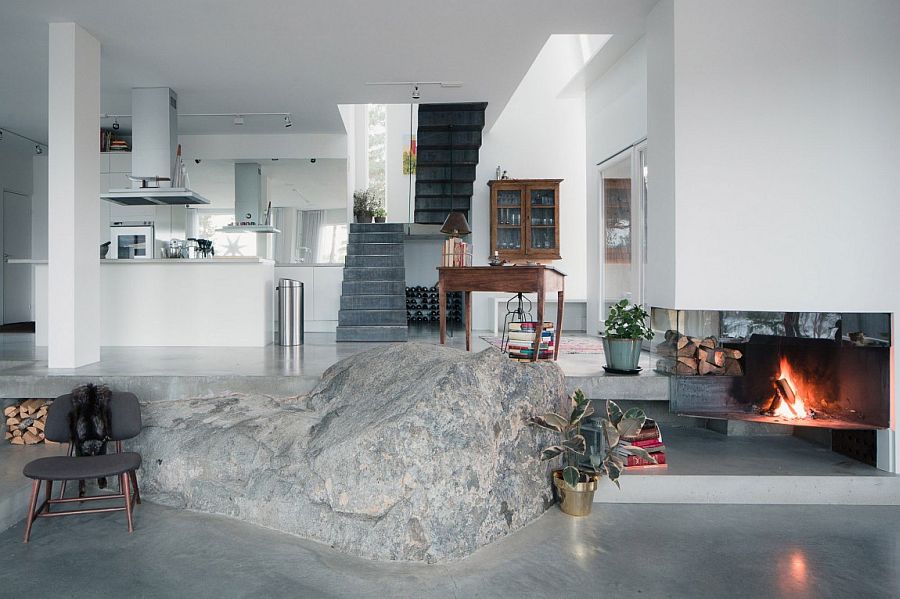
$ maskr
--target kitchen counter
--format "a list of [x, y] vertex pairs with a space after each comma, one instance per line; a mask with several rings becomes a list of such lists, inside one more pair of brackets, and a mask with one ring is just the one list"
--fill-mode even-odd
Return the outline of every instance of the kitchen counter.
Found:
[[[101, 267], [100, 346], [266, 346], [274, 340], [275, 262], [255, 257], [221, 257], [208, 259], [100, 260]], [[47, 343], [48, 287], [49, 268], [46, 261], [34, 261], [36, 345], [44, 347]]]
[[[121, 265], [172, 264], [176, 265], [191, 264], [215, 264], [219, 265], [242, 264], [260, 264], [267, 263], [274, 264], [273, 261], [255, 257], [236, 256], [234, 257], [220, 257], [193, 259], [134, 259], [126, 260], [104, 259], [99, 260], [100, 264], [104, 265], [111, 264]], [[48, 260], [44, 259], [9, 259], [7, 262], [11, 264], [48, 264]]]

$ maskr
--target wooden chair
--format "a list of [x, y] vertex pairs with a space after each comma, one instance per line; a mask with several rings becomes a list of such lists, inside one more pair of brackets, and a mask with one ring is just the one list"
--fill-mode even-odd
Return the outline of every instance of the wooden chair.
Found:
[[[141, 502], [136, 476], [142, 461], [140, 453], [122, 452], [122, 441], [136, 437], [140, 433], [142, 425], [138, 399], [134, 394], [125, 392], [113, 392], [109, 403], [110, 423], [110, 440], [115, 441], [116, 453], [96, 456], [73, 456], [74, 446], [70, 434], [69, 415], [72, 409], [72, 399], [70, 394], [60, 396], [50, 405], [44, 431], [47, 440], [69, 443], [68, 455], [40, 458], [30, 462], [23, 468], [23, 475], [33, 480], [29, 508], [23, 542], [28, 542], [34, 520], [41, 517], [50, 517], [121, 511], [126, 512], [129, 533], [133, 532], [132, 508]], [[105, 477], [114, 477], [119, 479], [119, 493], [65, 498], [66, 481], [92, 480]], [[51, 505], [122, 499], [124, 505], [70, 510], [51, 511]], [[52, 499], [53, 481], [62, 481], [62, 488], [58, 499]], [[42, 480], [45, 484], [45, 498], [41, 506], [36, 507]]]

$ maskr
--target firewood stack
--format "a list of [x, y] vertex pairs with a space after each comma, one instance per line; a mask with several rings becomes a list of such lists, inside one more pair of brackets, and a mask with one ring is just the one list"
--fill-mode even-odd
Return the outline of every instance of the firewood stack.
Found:
[[14, 445], [32, 445], [42, 443], [53, 443], [45, 439], [44, 430], [50, 401], [43, 399], [27, 399], [20, 404], [7, 407], [3, 411], [6, 421], [7, 430], [4, 438]]
[[714, 336], [700, 338], [681, 335], [676, 331], [670, 330], [665, 333], [665, 340], [656, 346], [655, 352], [662, 357], [657, 361], [656, 370], [667, 373], [681, 375], [700, 375], [743, 376], [743, 369], [740, 362], [743, 354], [740, 350], [722, 347]]

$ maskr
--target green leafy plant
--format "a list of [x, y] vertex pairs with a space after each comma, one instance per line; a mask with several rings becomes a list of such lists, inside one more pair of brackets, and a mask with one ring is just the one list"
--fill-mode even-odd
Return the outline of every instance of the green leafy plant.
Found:
[[571, 408], [568, 418], [556, 413], [533, 416], [530, 420], [531, 424], [560, 434], [560, 442], [542, 450], [541, 460], [546, 461], [561, 457], [563, 462], [562, 479], [573, 489], [580, 482], [587, 482], [596, 476], [607, 476], [618, 488], [620, 475], [625, 469], [625, 456], [634, 455], [652, 462], [657, 461], [645, 450], [628, 443], [622, 439], [638, 434], [647, 418], [640, 408], [632, 408], [625, 412], [614, 402], [606, 401], [606, 417], [599, 421], [606, 447], [599, 453], [595, 447], [591, 447], [590, 467], [583, 467], [578, 464], [580, 457], [587, 453], [586, 441], [581, 432], [581, 424], [595, 413], [592, 404], [584, 395], [581, 389], [577, 389], [570, 398]]
[[386, 218], [387, 214], [387, 212], [385, 208], [381, 207], [374, 209], [374, 216], [377, 218]]
[[353, 211], [358, 214], [368, 212], [371, 201], [368, 189], [364, 190], [360, 189], [353, 192]]
[[605, 335], [612, 339], [653, 339], [652, 329], [647, 325], [648, 313], [640, 304], [632, 304], [626, 299], [622, 299], [611, 308], [605, 323]]

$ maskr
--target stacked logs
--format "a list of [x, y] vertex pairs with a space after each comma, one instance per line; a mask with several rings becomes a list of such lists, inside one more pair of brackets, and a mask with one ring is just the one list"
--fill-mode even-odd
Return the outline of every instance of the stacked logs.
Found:
[[6, 422], [7, 431], [5, 433], [5, 438], [15, 445], [31, 445], [41, 443], [51, 443], [45, 439], [44, 430], [50, 401], [43, 399], [28, 399], [17, 405], [6, 407], [3, 411]]
[[701, 375], [742, 376], [743, 370], [740, 361], [743, 353], [739, 350], [720, 346], [718, 340], [713, 336], [702, 338], [681, 335], [676, 331], [666, 331], [664, 341], [657, 345], [655, 350], [657, 354], [664, 357], [658, 359], [656, 369], [663, 372], [680, 375]]

